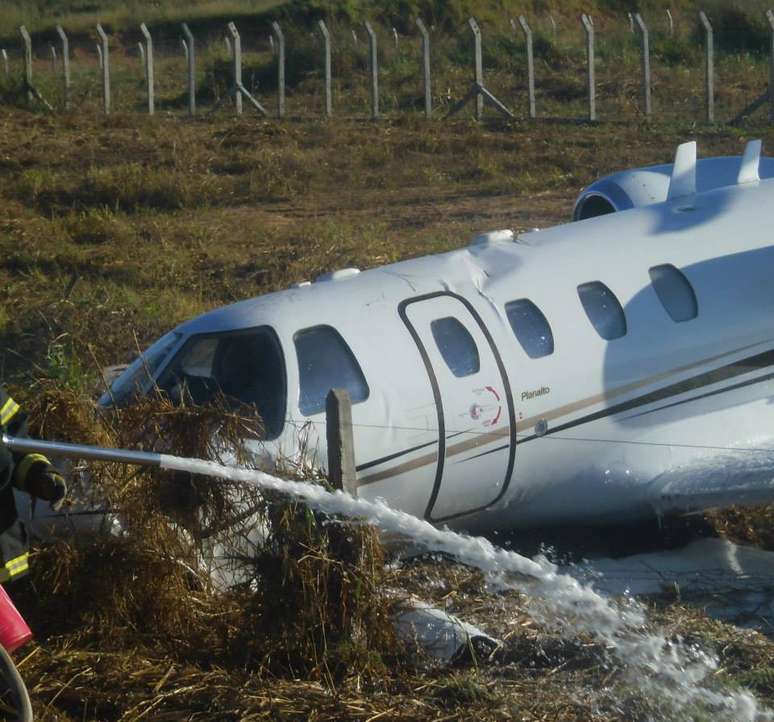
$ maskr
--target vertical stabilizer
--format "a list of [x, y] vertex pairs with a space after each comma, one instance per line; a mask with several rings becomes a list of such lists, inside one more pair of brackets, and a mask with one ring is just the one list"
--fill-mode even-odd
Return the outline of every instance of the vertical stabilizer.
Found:
[[695, 141], [691, 141], [678, 146], [676, 153], [667, 196], [667, 201], [682, 197], [694, 195], [696, 191], [696, 177], [697, 145]]
[[738, 184], [750, 183], [755, 182], [760, 180], [759, 169], [762, 145], [762, 140], [751, 140], [746, 145], [741, 162], [737, 180]]

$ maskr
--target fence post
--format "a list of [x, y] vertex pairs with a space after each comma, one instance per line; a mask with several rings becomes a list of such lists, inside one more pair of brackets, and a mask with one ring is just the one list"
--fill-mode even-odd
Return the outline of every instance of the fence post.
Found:
[[669, 35], [672, 36], [674, 35], [674, 22], [672, 14], [669, 8], [667, 8], [666, 11], [669, 31]]
[[329, 482], [334, 488], [356, 496], [357, 492], [357, 486], [352, 418], [352, 404], [349, 392], [344, 389], [330, 389], [326, 399], [326, 430]]
[[715, 113], [714, 112], [714, 44], [713, 29], [708, 17], [704, 11], [699, 11], [699, 18], [705, 30], [706, 36], [705, 82], [706, 114], [707, 122], [714, 122]]
[[19, 29], [23, 44], [24, 64], [24, 80], [26, 85], [28, 102], [32, 103], [34, 96], [32, 90], [32, 53], [31, 38], [26, 28], [23, 24]]
[[533, 39], [532, 32], [524, 15], [519, 15], [518, 21], [523, 31], [525, 37], [527, 56], [528, 90], [529, 114], [529, 119], [536, 119], [536, 113], [535, 87], [534, 66]]
[[109, 114], [111, 105], [110, 71], [109, 56], [109, 47], [108, 36], [99, 22], [96, 27], [101, 40], [102, 60], [103, 102], [104, 110], [105, 114]]
[[[144, 80], [146, 77], [147, 68], [146, 63], [146, 54], [144, 45], [141, 41], [137, 43], [138, 52], [140, 59], [140, 63], [142, 70]], [[101, 58], [101, 50], [100, 52], [100, 60]]]
[[[468, 23], [474, 38], [474, 83], [483, 88], [484, 83], [483, 76], [482, 45], [482, 41], [480, 28], [475, 18], [470, 17]], [[479, 93], [476, 96], [475, 116], [477, 121], [481, 120], [483, 116], [484, 97]]]
[[269, 35], [268, 39], [270, 45], [272, 56], [276, 56], [276, 52], [275, 43], [273, 35]]
[[188, 44], [185, 38], [181, 38], [180, 40], [186, 62], [186, 64], [189, 58], [189, 53]]
[[396, 51], [399, 47], [399, 35], [397, 30], [393, 25], [392, 29], [392, 33], [394, 38], [394, 43]]
[[186, 54], [188, 83], [188, 100], [189, 114], [192, 118], [196, 113], [196, 68], [195, 45], [195, 40], [193, 35], [187, 24], [183, 22], [182, 27], [183, 32], [186, 36], [185, 41], [187, 50]]
[[326, 117], [332, 117], [332, 95], [331, 50], [330, 34], [324, 21], [321, 18], [318, 22], [318, 27], [323, 40], [324, 56], [324, 84], [325, 106], [325, 113]]
[[70, 69], [69, 66], [69, 41], [66, 34], [61, 25], [56, 25], [56, 31], [61, 41], [61, 50], [63, 73], [63, 101], [65, 110], [69, 110]]
[[595, 37], [593, 19], [585, 13], [581, 15], [581, 21], [583, 25], [586, 36], [587, 74], [587, 79], [589, 112], [588, 117], [591, 122], [596, 121], [596, 100], [595, 77]]
[[5, 76], [9, 76], [9, 67], [8, 56], [5, 48], [0, 49], [0, 53], [2, 56], [4, 67]]
[[645, 115], [649, 117], [652, 113], [652, 91], [651, 72], [649, 42], [649, 31], [639, 11], [634, 17], [641, 34], [641, 57], [642, 79], [642, 85], [644, 108]]
[[379, 101], [378, 78], [378, 56], [377, 37], [369, 21], [365, 21], [364, 25], [369, 37], [369, 67], [371, 78], [371, 119], [376, 121], [379, 117]]
[[769, 121], [774, 123], [774, 12], [771, 8], [766, 11], [766, 15], [771, 31], [771, 41], [769, 67], [769, 84], [768, 91], [770, 108], [769, 109]]
[[154, 65], [153, 42], [149, 31], [145, 23], [141, 23], [140, 29], [145, 39], [146, 48], [145, 65], [146, 89], [147, 93], [148, 111], [149, 115], [153, 115], [155, 111]]
[[430, 40], [430, 34], [422, 19], [418, 17], [416, 20], [416, 24], [422, 36], [422, 50], [423, 82], [425, 110], [425, 115], [428, 120], [432, 115], [432, 98], [431, 75]]
[[357, 34], [355, 29], [353, 28], [351, 31], [352, 36], [355, 47], [356, 46], [358, 45], [359, 41]]
[[631, 34], [634, 34], [635, 31], [634, 18], [631, 12], [627, 12], [627, 15], [629, 23], [629, 29]]
[[284, 34], [278, 22], [274, 21], [272, 24], [272, 30], [277, 41], [277, 81], [278, 85], [277, 108], [278, 118], [282, 119], [285, 115], [285, 55], [285, 41]]
[[57, 58], [57, 54], [55, 46], [53, 44], [49, 44], [49, 53], [51, 64], [51, 71], [52, 73], [56, 72]]
[[236, 26], [233, 22], [229, 22], [227, 26], [233, 41], [233, 74], [236, 114], [241, 116], [243, 105], [242, 94], [240, 88], [242, 84], [241, 44], [241, 38]]

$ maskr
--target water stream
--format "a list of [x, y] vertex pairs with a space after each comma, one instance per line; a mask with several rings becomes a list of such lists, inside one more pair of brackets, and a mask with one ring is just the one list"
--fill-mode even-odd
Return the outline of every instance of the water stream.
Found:
[[713, 656], [696, 647], [651, 631], [643, 607], [631, 598], [620, 603], [613, 603], [573, 577], [559, 572], [556, 566], [543, 557], [528, 558], [496, 546], [488, 540], [437, 528], [424, 520], [394, 509], [379, 501], [371, 502], [340, 492], [330, 492], [315, 484], [284, 480], [259, 471], [229, 467], [213, 462], [163, 455], [163, 468], [255, 485], [305, 502], [318, 511], [363, 520], [386, 532], [410, 538], [414, 544], [429, 551], [443, 553], [482, 571], [491, 587], [520, 591], [528, 597], [531, 615], [540, 623], [559, 630], [568, 637], [587, 634], [603, 645], [629, 682], [635, 685], [645, 697], [668, 709], [670, 720], [683, 719], [700, 710], [712, 714], [712, 719], [739, 722], [760, 722], [774, 719], [774, 713], [762, 707], [750, 692], [719, 690], [714, 679], [719, 664]]

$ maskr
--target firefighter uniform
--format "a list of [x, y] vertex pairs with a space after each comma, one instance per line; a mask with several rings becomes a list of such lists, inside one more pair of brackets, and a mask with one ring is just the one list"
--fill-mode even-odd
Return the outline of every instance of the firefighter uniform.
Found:
[[[13, 488], [18, 489], [53, 502], [62, 502], [66, 489], [63, 479], [44, 455], [34, 453], [26, 454], [12, 452], [0, 443], [0, 584], [18, 578], [28, 572], [28, 543], [27, 532], [17, 513]], [[27, 419], [17, 403], [9, 396], [4, 387], [0, 386], [0, 428], [3, 434], [16, 437], [27, 437]]]

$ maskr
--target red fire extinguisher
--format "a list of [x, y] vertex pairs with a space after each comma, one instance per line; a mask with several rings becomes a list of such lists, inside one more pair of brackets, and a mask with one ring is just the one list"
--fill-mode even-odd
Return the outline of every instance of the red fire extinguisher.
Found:
[[32, 639], [33, 635], [30, 629], [24, 619], [15, 606], [4, 588], [0, 585], [0, 643], [7, 651], [12, 652]]

